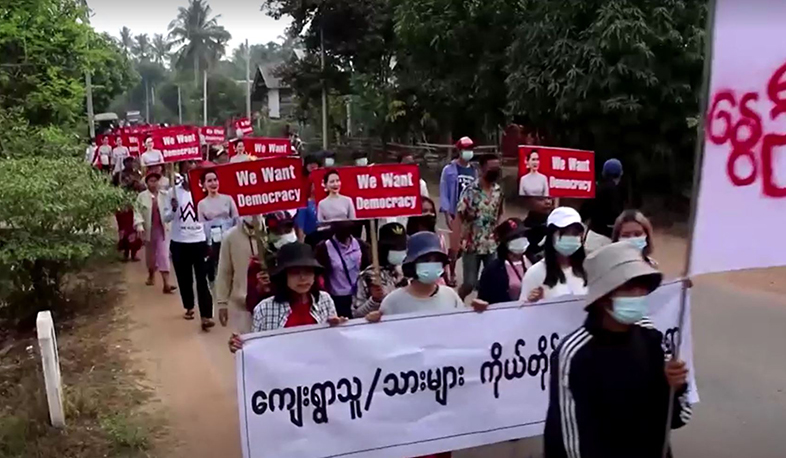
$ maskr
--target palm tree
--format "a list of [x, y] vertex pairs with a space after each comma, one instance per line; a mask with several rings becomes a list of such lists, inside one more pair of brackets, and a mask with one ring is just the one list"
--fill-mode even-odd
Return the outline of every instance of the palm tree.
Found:
[[135, 42], [132, 49], [135, 56], [141, 61], [148, 61], [151, 54], [151, 47], [149, 39], [147, 34], [140, 34], [135, 37]]
[[133, 39], [131, 34], [131, 30], [127, 27], [124, 26], [120, 31], [120, 41], [121, 47], [123, 51], [127, 57], [133, 46]]
[[165, 38], [162, 34], [155, 34], [152, 43], [152, 51], [153, 61], [165, 66], [170, 57], [170, 50], [172, 45]]
[[180, 47], [176, 52], [176, 64], [181, 70], [192, 65], [195, 73], [195, 83], [199, 83], [200, 68], [209, 68], [219, 60], [225, 53], [226, 44], [231, 38], [230, 33], [217, 23], [218, 15], [211, 17], [212, 8], [203, 0], [189, 0], [188, 8], [180, 7], [177, 18], [169, 24], [169, 37], [173, 46]]

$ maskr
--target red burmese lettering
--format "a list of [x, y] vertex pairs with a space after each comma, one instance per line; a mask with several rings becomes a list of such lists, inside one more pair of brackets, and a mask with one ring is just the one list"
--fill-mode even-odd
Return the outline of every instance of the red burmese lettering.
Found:
[[785, 63], [774, 72], [768, 83], [767, 92], [769, 98], [775, 106], [774, 106], [770, 112], [771, 119], [774, 119], [778, 116], [786, 111], [786, 83], [786, 63]]
[[[756, 158], [752, 150], [756, 145], [761, 137], [762, 133], [761, 119], [759, 115], [748, 106], [749, 103], [758, 101], [758, 94], [749, 91], [742, 98], [740, 104], [740, 112], [742, 116], [735, 125], [731, 136], [732, 150], [727, 163], [727, 174], [731, 182], [736, 186], [746, 186], [755, 182], [758, 171]], [[735, 167], [737, 160], [742, 157], [746, 157], [751, 162], [751, 173], [745, 177], [739, 177], [736, 173]], [[749, 131], [749, 136], [745, 139], [740, 139], [740, 131], [741, 127], [747, 127]]]
[[762, 186], [764, 195], [775, 198], [781, 198], [786, 197], [786, 187], [780, 187], [775, 184], [774, 179], [773, 160], [774, 158], [773, 149], [777, 147], [781, 147], [786, 145], [786, 135], [772, 134], [768, 134], [764, 136], [762, 144], [762, 171], [763, 181]]
[[[719, 92], [715, 95], [707, 121], [707, 133], [711, 142], [717, 145], [721, 145], [725, 143], [730, 139], [731, 131], [733, 125], [730, 111], [717, 111], [721, 102], [728, 102], [732, 108], [736, 108], [736, 99], [732, 90], [724, 90]], [[721, 135], [714, 134], [713, 126], [715, 123], [716, 119], [725, 121], [725, 125]]]

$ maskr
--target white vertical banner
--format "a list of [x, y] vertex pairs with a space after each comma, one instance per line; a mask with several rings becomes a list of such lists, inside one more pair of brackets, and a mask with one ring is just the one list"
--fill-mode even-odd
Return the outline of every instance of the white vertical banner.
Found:
[[705, 131], [705, 143], [693, 238], [690, 271], [691, 275], [741, 269], [786, 265], [786, 239], [777, 230], [786, 226], [786, 39], [783, 32], [786, 19], [786, 2], [777, 0], [716, 0], [712, 42], [710, 85]]
[[[455, 450], [542, 434], [548, 405], [550, 357], [562, 337], [579, 327], [586, 318], [583, 298], [568, 298], [525, 308], [518, 303], [502, 304], [479, 314], [470, 310], [447, 314], [385, 317], [382, 322], [372, 324], [359, 320], [334, 328], [307, 326], [245, 336], [244, 348], [237, 356], [238, 401], [244, 458], [309, 458], [370, 457], [399, 458]], [[677, 339], [681, 283], [665, 284], [649, 297], [651, 321], [664, 333], [664, 346], [672, 349]], [[682, 343], [682, 356], [693, 373], [690, 322], [687, 315]], [[689, 399], [698, 402], [695, 380], [691, 377]]]

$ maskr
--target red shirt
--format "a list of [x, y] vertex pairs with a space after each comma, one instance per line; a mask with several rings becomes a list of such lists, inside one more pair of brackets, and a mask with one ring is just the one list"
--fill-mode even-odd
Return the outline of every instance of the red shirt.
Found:
[[284, 326], [286, 328], [306, 325], [317, 324], [316, 319], [311, 314], [311, 296], [308, 294], [308, 299], [304, 302], [294, 302], [290, 304], [291, 309], [291, 313]]

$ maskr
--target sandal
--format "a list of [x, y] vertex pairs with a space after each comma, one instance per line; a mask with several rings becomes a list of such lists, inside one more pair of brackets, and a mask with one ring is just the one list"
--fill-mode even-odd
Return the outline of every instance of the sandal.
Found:
[[215, 326], [215, 322], [212, 319], [208, 318], [202, 320], [202, 330], [207, 332], [211, 328]]
[[191, 310], [187, 310], [184, 315], [184, 319], [189, 320], [193, 320], [194, 318], [194, 311], [192, 308]]
[[148, 278], [146, 282], [145, 281], [145, 285], [149, 286], [153, 286], [155, 283], [155, 282], [154, 278]]
[[165, 286], [163, 289], [163, 293], [166, 294], [173, 294], [174, 292], [177, 288], [176, 286], [171, 286]]

